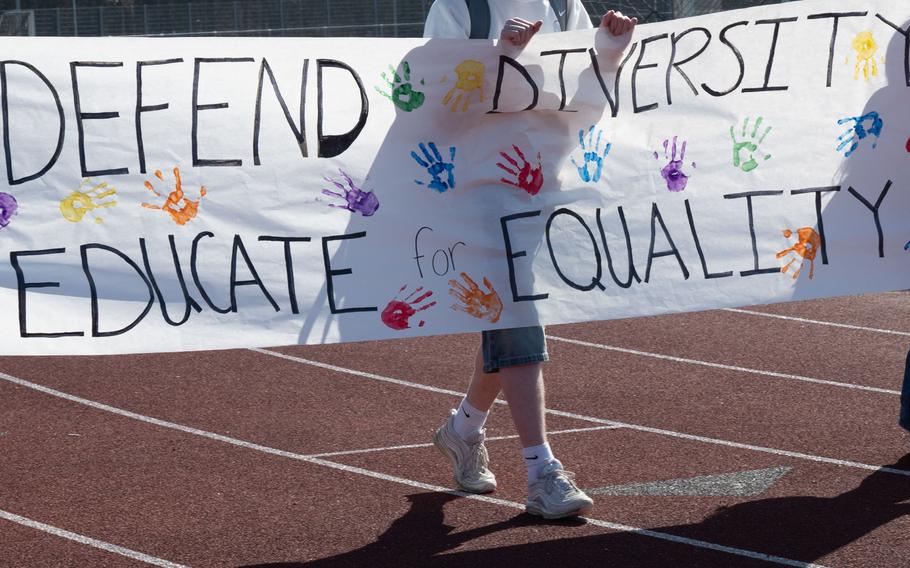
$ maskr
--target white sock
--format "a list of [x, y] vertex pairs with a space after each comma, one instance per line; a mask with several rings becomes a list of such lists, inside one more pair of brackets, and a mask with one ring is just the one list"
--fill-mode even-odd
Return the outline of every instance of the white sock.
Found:
[[539, 477], [540, 472], [547, 464], [555, 459], [549, 444], [546, 442], [540, 445], [523, 448], [522, 453], [527, 467], [528, 477], [528, 483], [530, 484], [536, 481]]
[[481, 411], [472, 406], [465, 397], [459, 406], [453, 420], [454, 429], [463, 440], [470, 439], [480, 432], [483, 427], [489, 413]]

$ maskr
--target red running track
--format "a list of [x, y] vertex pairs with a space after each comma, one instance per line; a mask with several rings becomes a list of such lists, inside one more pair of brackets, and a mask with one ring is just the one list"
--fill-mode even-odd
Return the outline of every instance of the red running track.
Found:
[[596, 507], [588, 520], [545, 522], [523, 513], [524, 472], [507, 409], [497, 405], [488, 424], [488, 446], [501, 488], [482, 499], [454, 493], [448, 463], [428, 444], [431, 435], [464, 390], [477, 339], [471, 335], [326, 346], [114, 357], [2, 357], [0, 365], [0, 567], [192, 566], [211, 567], [462, 566], [478, 562], [536, 566], [910, 566], [910, 443], [896, 423], [903, 363], [910, 340], [909, 294], [900, 292], [731, 310], [549, 327], [551, 361], [545, 369], [552, 446], [585, 489], [778, 468], [782, 476], [759, 494], [595, 495]]

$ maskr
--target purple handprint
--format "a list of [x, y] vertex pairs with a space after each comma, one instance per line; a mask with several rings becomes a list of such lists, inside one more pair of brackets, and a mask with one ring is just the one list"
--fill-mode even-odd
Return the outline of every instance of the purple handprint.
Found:
[[[661, 169], [661, 175], [667, 184], [667, 189], [672, 192], [680, 192], [686, 188], [688, 177], [682, 170], [683, 163], [685, 156], [687, 142], [683, 140], [680, 150], [679, 158], [677, 161], [677, 141], [678, 137], [674, 136], [672, 140], [672, 150], [669, 149], [669, 139], [663, 140], [664, 157], [670, 161]], [[655, 159], [659, 159], [659, 155], [657, 151], [653, 153]], [[696, 164], [692, 161], [692, 168]]]
[[323, 194], [342, 198], [346, 203], [343, 205], [328, 204], [329, 206], [346, 209], [353, 213], [359, 213], [365, 216], [371, 216], [379, 209], [379, 201], [375, 194], [371, 191], [366, 191], [356, 186], [350, 176], [340, 168], [339, 171], [347, 184], [347, 188], [341, 183], [328, 177], [323, 178], [327, 181], [333, 184], [340, 192], [337, 192], [326, 189], [321, 190]]
[[[450, 147], [449, 150], [450, 161], [445, 163], [435, 143], [430, 141], [427, 145], [420, 143], [419, 147], [425, 159], [421, 158], [414, 150], [411, 153], [412, 158], [419, 164], [426, 169], [433, 178], [428, 182], [423, 182], [419, 180], [414, 181], [419, 185], [426, 185], [437, 192], [442, 193], [450, 189], [454, 189], [456, 184], [454, 173], [454, 162], [456, 151], [456, 147]], [[441, 176], [445, 173], [445, 179]]]
[[0, 192], [0, 229], [4, 228], [9, 225], [12, 216], [16, 214], [18, 210], [18, 204], [16, 199], [8, 193]]

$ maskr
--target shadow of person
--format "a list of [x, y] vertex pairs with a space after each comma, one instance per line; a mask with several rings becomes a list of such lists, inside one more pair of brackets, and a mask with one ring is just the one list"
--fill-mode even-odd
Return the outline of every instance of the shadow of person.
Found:
[[[906, 229], [908, 187], [905, 173], [910, 167], [910, 155], [906, 148], [910, 125], [905, 109], [910, 89], [910, 69], [905, 68], [908, 56], [904, 33], [910, 23], [905, 21], [897, 32], [897, 24], [886, 20], [882, 14], [868, 17], [875, 22], [874, 31], [862, 31], [852, 39], [852, 53], [855, 57], [843, 63], [838, 50], [832, 64], [847, 66], [853, 76], [852, 80], [841, 78], [840, 90], [845, 100], [863, 101], [863, 109], [854, 116], [843, 116], [837, 121], [844, 132], [831, 144], [843, 158], [824, 197], [823, 222], [813, 226], [811, 236], [820, 240], [820, 256], [788, 254], [787, 261], [797, 261], [793, 268], [811, 268], [810, 264], [842, 264], [846, 255], [851, 255], [852, 271], [857, 274], [877, 272], [876, 279], [866, 279], [865, 285], [869, 291], [892, 290], [907, 286], [897, 263], [910, 234]], [[795, 299], [818, 296], [819, 283], [812, 283], [805, 269], [797, 282]], [[823, 284], [828, 296], [855, 292], [855, 282], [848, 278], [833, 283], [830, 279]], [[860, 87], [880, 80], [882, 67], [887, 83], [864, 100]], [[885, 34], [892, 34], [886, 50], [882, 51], [874, 39]], [[797, 246], [811, 245], [810, 239], [799, 236]], [[793, 234], [802, 229], [790, 227]], [[891, 268], [881, 263], [891, 262]]]
[[[424, 493], [407, 496], [411, 506], [408, 512], [396, 521], [373, 543], [359, 549], [310, 562], [263, 564], [243, 568], [280, 568], [370, 566], [415, 566], [448, 567], [476, 565], [518, 565], [531, 567], [570, 566], [608, 566], [663, 567], [672, 565], [714, 567], [745, 566], [767, 566], [766, 555], [810, 563], [821, 559], [910, 512], [910, 485], [905, 477], [888, 470], [910, 471], [910, 453], [895, 463], [874, 472], [853, 489], [832, 497], [784, 497], [755, 500], [720, 509], [701, 522], [653, 528], [643, 533], [619, 532], [570, 537], [577, 524], [563, 521], [543, 521], [528, 514], [519, 514], [507, 520], [460, 532], [445, 523], [444, 506], [456, 499], [455, 495], [443, 493]], [[504, 531], [531, 530], [519, 537], [528, 540], [544, 538], [537, 534], [544, 525], [558, 526], [559, 538], [502, 546], [486, 545], [474, 550], [456, 550], [474, 540]], [[752, 556], [736, 556], [724, 551], [685, 544], [684, 538], [754, 552]], [[600, 507], [609, 512], [609, 502], [600, 502]]]
[[[559, 112], [560, 90], [549, 71], [547, 88], [538, 89], [536, 110], [521, 113], [536, 95], [515, 67], [504, 66], [506, 79], [498, 102], [501, 113], [492, 114], [501, 51], [512, 58], [519, 54], [510, 47], [494, 47], [493, 41], [430, 40], [410, 50], [386, 72], [389, 101], [376, 97], [369, 78], [363, 77], [379, 124], [393, 116], [383, 136], [364, 173], [350, 172], [355, 184], [375, 192], [380, 204], [373, 217], [351, 212], [345, 228], [337, 234], [361, 236], [337, 241], [329, 254], [331, 270], [351, 270], [325, 283], [303, 320], [298, 343], [391, 338], [430, 334], [444, 324], [433, 322], [446, 316], [446, 333], [534, 325], [538, 318], [535, 301], [523, 301], [536, 294], [532, 264], [542, 245], [543, 227], [550, 213], [578, 196], [568, 188], [561, 169], [578, 143], [578, 131], [599, 122], [607, 102], [590, 66], [580, 71], [578, 93], [565, 103], [574, 113]], [[510, 226], [513, 259], [508, 257], [501, 218], [513, 214], [533, 214], [532, 223], [521, 218]], [[602, 57], [599, 70], [605, 83], [612, 86], [615, 68], [609, 55]], [[473, 305], [449, 296], [455, 281], [479, 300]], [[544, 83], [545, 71], [539, 64], [529, 64], [523, 70], [538, 86]], [[527, 184], [520, 171], [539, 168], [540, 185]], [[555, 70], [560, 66], [558, 56], [544, 60]], [[450, 307], [457, 313], [445, 316], [437, 311]], [[407, 89], [393, 90], [393, 82], [400, 87], [407, 78]], [[464, 64], [481, 62], [481, 71]], [[392, 326], [385, 319], [389, 313], [396, 318]], [[414, 92], [420, 93], [420, 105], [414, 103]], [[385, 314], [394, 303], [400, 309]], [[330, 303], [335, 313], [326, 316]], [[500, 300], [498, 311], [493, 295]]]
[[[518, 515], [507, 520], [456, 533], [456, 527], [445, 523], [444, 508], [446, 504], [461, 498], [458, 494], [433, 492], [408, 495], [409, 509], [403, 516], [397, 519], [373, 542], [361, 548], [334, 556], [308, 562], [272, 563], [246, 566], [242, 568], [332, 568], [374, 566], [425, 566], [433, 564], [441, 555], [475, 539], [498, 532], [522, 527], [537, 526], [541, 524], [540, 520], [529, 515]], [[567, 527], [579, 521], [557, 523]]]
[[[878, 79], [884, 67], [886, 85], [878, 89], [866, 100], [861, 113], [840, 120], [845, 130], [836, 148], [844, 156], [832, 187], [840, 188], [824, 208], [824, 230], [817, 225], [813, 228], [821, 234], [821, 255], [817, 260], [843, 263], [844, 254], [848, 253], [861, 262], [851, 267], [858, 276], [875, 272], [876, 281], [867, 276], [863, 281], [869, 291], [889, 291], [908, 288], [906, 268], [910, 262], [906, 248], [910, 243], [910, 232], [906, 229], [909, 208], [910, 182], [906, 174], [910, 168], [910, 116], [906, 111], [910, 88], [910, 42], [905, 35], [910, 27], [910, 19], [899, 25], [876, 13], [874, 32], [863, 31], [852, 40], [856, 59], [849, 62], [855, 76], [850, 87]], [[825, 281], [813, 283], [806, 275], [800, 275], [795, 290], [795, 299], [817, 295], [817, 286], [821, 284], [833, 295], [851, 293], [844, 285], [856, 285], [850, 279], [840, 282]], [[902, 420], [910, 426], [910, 372], [907, 372], [901, 403]], [[875, 42], [875, 37], [881, 37], [881, 30], [892, 35], [883, 54]]]

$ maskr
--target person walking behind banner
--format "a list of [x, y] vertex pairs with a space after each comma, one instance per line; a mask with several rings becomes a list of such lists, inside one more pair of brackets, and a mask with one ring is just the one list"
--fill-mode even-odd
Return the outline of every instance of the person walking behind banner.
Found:
[[[527, 468], [528, 493], [526, 512], [551, 519], [586, 514], [593, 506], [593, 500], [577, 487], [561, 462], [555, 457], [546, 437], [544, 388], [541, 364], [548, 360], [544, 329], [538, 326], [483, 332], [473, 374], [465, 397], [433, 437], [434, 444], [453, 464], [455, 481], [462, 490], [474, 493], [486, 493], [496, 489], [496, 478], [488, 468], [489, 459], [484, 443], [485, 435], [484, 424], [494, 401], [502, 390], [523, 448], [522, 456]], [[581, 1], [513, 0], [476, 1], [472, 0], [436, 0], [429, 11], [423, 37], [458, 39], [492, 39], [498, 37], [517, 46], [525, 45], [535, 34], [593, 28], [592, 23]], [[602, 15], [600, 26], [617, 36], [631, 32], [638, 20], [611, 10]]]

